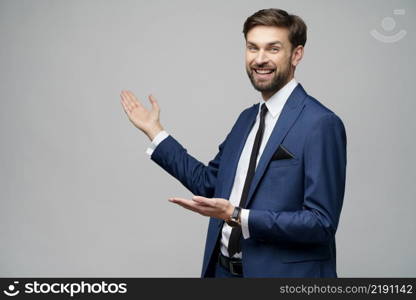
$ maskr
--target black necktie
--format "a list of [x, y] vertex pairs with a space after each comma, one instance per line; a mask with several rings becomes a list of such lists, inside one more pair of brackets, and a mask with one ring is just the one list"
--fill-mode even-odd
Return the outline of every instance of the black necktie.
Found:
[[[261, 108], [260, 118], [260, 122], [259, 127], [256, 134], [250, 158], [249, 166], [240, 202], [238, 206], [244, 208], [247, 200], [248, 194], [251, 184], [253, 178], [255, 173], [257, 158], [259, 151], [264, 131], [265, 123], [265, 116], [268, 110], [264, 102]], [[228, 249], [230, 259], [235, 253], [241, 252], [240, 240], [242, 235], [241, 226], [233, 227], [231, 233], [229, 240]]]

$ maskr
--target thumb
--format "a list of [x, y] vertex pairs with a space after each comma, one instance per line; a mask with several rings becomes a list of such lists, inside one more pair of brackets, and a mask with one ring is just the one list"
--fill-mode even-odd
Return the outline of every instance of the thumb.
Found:
[[151, 93], [148, 97], [151, 103], [153, 109], [155, 109], [157, 111], [161, 110], [160, 109], [160, 108], [156, 99]]

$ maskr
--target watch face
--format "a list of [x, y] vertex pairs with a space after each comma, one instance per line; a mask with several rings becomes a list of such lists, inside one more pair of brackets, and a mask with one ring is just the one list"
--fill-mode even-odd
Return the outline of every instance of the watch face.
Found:
[[232, 216], [233, 219], [237, 219], [239, 215], [240, 211], [241, 210], [235, 209], [234, 210]]

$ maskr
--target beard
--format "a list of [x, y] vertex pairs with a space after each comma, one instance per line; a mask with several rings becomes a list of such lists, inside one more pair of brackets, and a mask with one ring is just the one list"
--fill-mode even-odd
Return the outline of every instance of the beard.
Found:
[[[254, 88], [259, 92], [274, 93], [280, 90], [288, 82], [291, 75], [291, 70], [290, 68], [291, 64], [289, 59], [288, 61], [280, 70], [276, 68], [273, 73], [273, 77], [268, 80], [260, 80], [255, 78], [255, 72], [253, 68], [247, 66], [246, 71], [248, 76]], [[265, 65], [261, 67], [266, 68]], [[257, 66], [253, 67], [257, 69]]]

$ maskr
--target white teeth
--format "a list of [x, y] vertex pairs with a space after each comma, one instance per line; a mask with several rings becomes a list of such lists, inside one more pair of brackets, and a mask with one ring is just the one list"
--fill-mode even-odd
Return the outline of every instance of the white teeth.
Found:
[[255, 72], [259, 74], [269, 74], [273, 72], [273, 70], [265, 70], [255, 69]]

